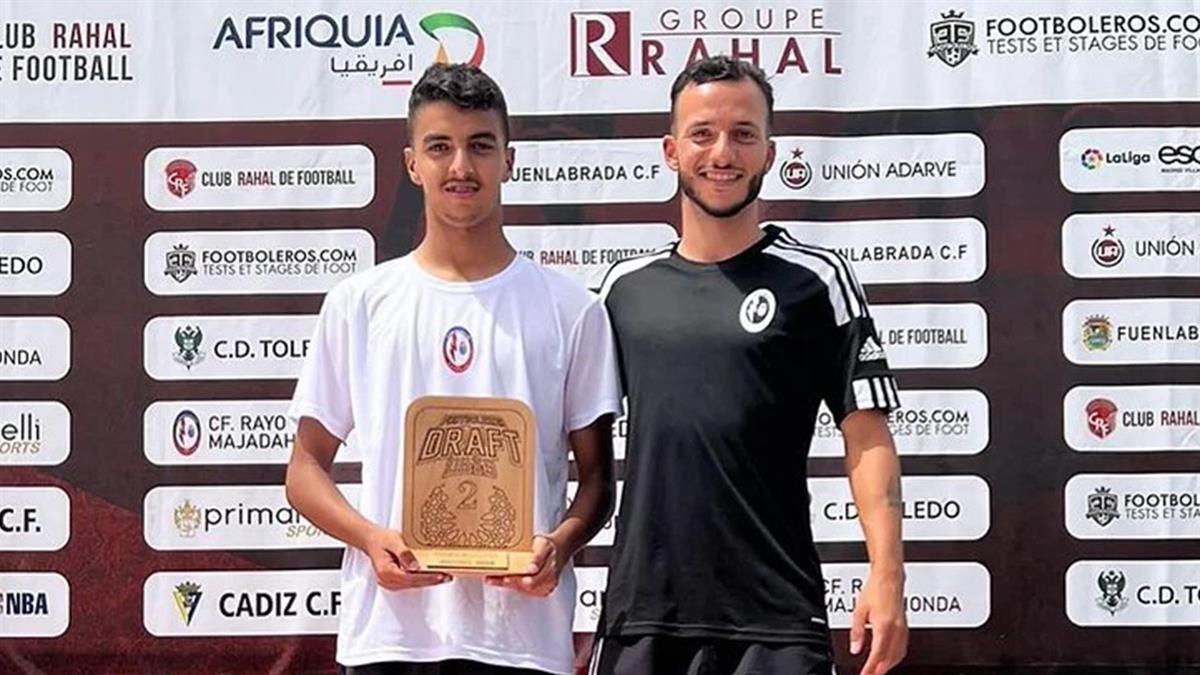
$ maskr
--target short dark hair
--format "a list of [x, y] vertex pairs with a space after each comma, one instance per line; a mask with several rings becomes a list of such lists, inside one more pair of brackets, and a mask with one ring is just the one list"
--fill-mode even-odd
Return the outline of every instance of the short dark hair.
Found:
[[408, 125], [410, 141], [412, 136], [412, 121], [416, 112], [422, 106], [437, 102], [447, 102], [460, 109], [471, 110], [496, 111], [500, 116], [505, 143], [509, 138], [509, 125], [506, 101], [498, 84], [478, 67], [464, 63], [450, 64], [435, 63], [427, 68], [412, 90], [408, 104]]
[[671, 89], [671, 115], [673, 124], [676, 102], [681, 92], [689, 85], [699, 85], [716, 81], [738, 81], [750, 78], [765, 96], [769, 126], [773, 124], [773, 90], [764, 73], [759, 67], [749, 62], [734, 59], [726, 55], [716, 55], [699, 60], [689, 65], [676, 77]]

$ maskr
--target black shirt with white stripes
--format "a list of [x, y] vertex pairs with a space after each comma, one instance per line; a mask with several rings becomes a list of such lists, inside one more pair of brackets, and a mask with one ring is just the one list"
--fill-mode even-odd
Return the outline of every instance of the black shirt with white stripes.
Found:
[[823, 583], [810, 525], [806, 463], [819, 403], [825, 401], [839, 424], [852, 411], [869, 408], [890, 409], [898, 405], [897, 391], [861, 288], [844, 259], [827, 249], [801, 244], [778, 227], [768, 226], [758, 243], [727, 261], [703, 265], [683, 259], [671, 248], [616, 264], [601, 287], [616, 332], [622, 376], [629, 402], [629, 432], [624, 477], [625, 483], [600, 632], [606, 635], [668, 635], [829, 645]]

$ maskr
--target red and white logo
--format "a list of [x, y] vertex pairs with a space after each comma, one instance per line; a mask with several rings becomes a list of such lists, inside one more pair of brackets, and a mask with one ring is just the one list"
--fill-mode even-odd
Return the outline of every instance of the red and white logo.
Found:
[[449, 369], [455, 373], [461, 373], [467, 370], [473, 361], [474, 355], [473, 341], [469, 332], [464, 328], [456, 326], [448, 331], [443, 341], [442, 350], [443, 359]]
[[194, 454], [201, 444], [201, 424], [197, 416], [191, 410], [183, 410], [176, 417], [173, 426], [173, 440], [175, 448], [180, 455], [187, 456]]
[[629, 76], [631, 71], [631, 14], [628, 10], [612, 12], [571, 12], [571, 77], [614, 76]]
[[167, 164], [165, 171], [166, 175], [166, 186], [169, 192], [179, 198], [184, 198], [195, 189], [195, 177], [197, 169], [193, 163], [185, 159], [176, 159]]
[[1089, 402], [1086, 407], [1086, 415], [1088, 430], [1099, 439], [1103, 439], [1110, 435], [1116, 430], [1117, 422], [1117, 406], [1110, 400], [1098, 398]]

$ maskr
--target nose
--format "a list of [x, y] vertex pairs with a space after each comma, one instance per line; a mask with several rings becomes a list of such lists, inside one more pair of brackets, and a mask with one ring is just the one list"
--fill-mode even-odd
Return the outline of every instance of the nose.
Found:
[[453, 179], [464, 180], [473, 178], [474, 171], [468, 151], [464, 148], [459, 148], [454, 154], [449, 169], [450, 177]]
[[710, 154], [711, 161], [715, 166], [722, 167], [729, 166], [733, 159], [734, 149], [731, 138], [727, 132], [720, 132], [715, 141]]

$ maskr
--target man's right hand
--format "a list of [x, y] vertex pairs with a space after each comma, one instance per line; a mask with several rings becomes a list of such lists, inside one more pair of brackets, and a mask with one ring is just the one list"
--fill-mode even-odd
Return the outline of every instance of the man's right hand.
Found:
[[448, 582], [453, 579], [450, 575], [438, 572], [428, 572], [420, 571], [418, 562], [413, 554], [405, 544], [399, 532], [377, 527], [366, 540], [364, 551], [371, 560], [379, 586], [389, 590], [401, 590], [431, 586]]

